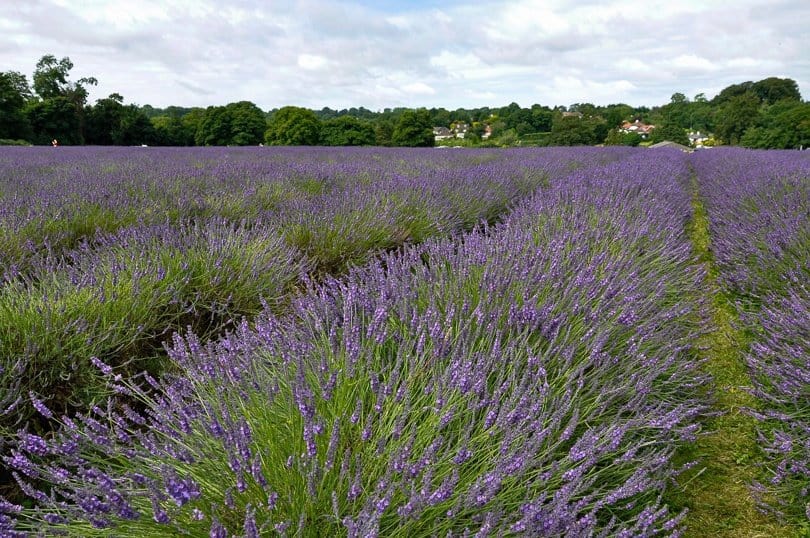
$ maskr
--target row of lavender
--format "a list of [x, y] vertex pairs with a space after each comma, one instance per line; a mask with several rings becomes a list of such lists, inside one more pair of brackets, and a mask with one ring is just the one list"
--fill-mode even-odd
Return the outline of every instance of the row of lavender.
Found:
[[110, 405], [73, 419], [61, 418], [62, 429], [53, 440], [22, 433], [7, 461], [39, 509], [0, 503], [0, 529], [10, 536], [30, 530], [79, 536], [125, 536], [256, 536], [267, 534], [377, 536], [481, 536], [511, 534], [542, 536], [651, 536], [678, 533], [683, 515], [669, 510], [660, 497], [677, 473], [671, 457], [680, 443], [694, 439], [703, 405], [695, 396], [705, 387], [690, 346], [702, 328], [702, 276], [683, 231], [690, 214], [686, 160], [680, 153], [635, 153], [634, 159], [578, 171], [524, 203], [501, 224], [454, 239], [433, 239], [392, 254], [344, 276], [310, 284], [282, 316], [268, 310], [221, 340], [204, 344], [194, 335], [175, 336], [170, 356], [178, 373], [156, 381], [147, 375], [123, 380], [105, 364], [95, 361], [112, 388], [140, 407]]
[[709, 214], [713, 249], [721, 281], [732, 297], [751, 342], [746, 358], [757, 397], [762, 401], [762, 410], [752, 412], [761, 423], [760, 440], [768, 458], [766, 469], [770, 480], [755, 487], [764, 503], [770, 498], [770, 507], [799, 521], [810, 521], [810, 155], [794, 152], [759, 152], [729, 149], [695, 156], [694, 163]]
[[22, 426], [34, 411], [26, 397], [30, 392], [46, 398], [54, 409], [83, 408], [99, 396], [98, 372], [88, 362], [92, 355], [117, 366], [130, 364], [129, 370], [161, 371], [162, 343], [175, 331], [191, 326], [200, 336], [217, 334], [244, 316], [254, 316], [267, 304], [279, 311], [307, 275], [337, 272], [366, 261], [379, 252], [434, 236], [450, 235], [500, 217], [518, 200], [573, 169], [623, 157], [623, 152], [577, 152], [570, 150], [450, 153], [371, 149], [224, 149], [63, 148], [53, 150], [7, 149], [0, 155], [1, 231], [0, 265], [5, 278], [0, 293], [0, 427]]
[[[358, 149], [352, 151], [287, 149], [275, 151], [211, 149], [207, 150], [79, 149], [35, 152], [21, 148], [5, 150], [1, 169], [0, 268], [7, 283], [2, 297], [9, 330], [2, 343], [4, 378], [38, 377], [46, 382], [82, 388], [86, 370], [73, 365], [75, 357], [101, 356], [114, 362], [124, 362], [162, 334], [191, 322], [207, 323], [213, 310], [223, 319], [254, 314], [260, 309], [259, 299], [278, 300], [297, 279], [300, 266], [315, 272], [335, 271], [366, 260], [378, 250], [468, 228], [480, 220], [497, 218], [513, 202], [580, 161], [570, 152], [459, 155]], [[207, 250], [223, 253], [214, 269], [205, 267]], [[52, 394], [48, 384], [32, 383], [30, 389]], [[65, 401], [73, 399], [73, 390], [56, 396]], [[242, 224], [228, 231], [220, 220]], [[282, 231], [287, 250], [275, 239]], [[165, 250], [161, 245], [172, 236], [176, 237]], [[110, 349], [122, 359], [113, 360]]]
[[49, 152], [31, 148], [5, 148], [0, 154], [0, 271], [8, 279], [38, 264], [43, 253], [61, 254], [100, 232], [113, 232], [126, 227], [222, 218], [234, 222], [267, 222], [282, 228], [290, 245], [307, 253], [325, 272], [368, 260], [368, 249], [388, 248], [430, 236], [472, 227], [482, 219], [495, 220], [512, 203], [572, 167], [587, 165], [597, 159], [621, 158], [622, 151], [607, 152], [566, 150], [490, 152], [437, 152], [429, 150], [262, 148], [111, 148], [63, 148]]

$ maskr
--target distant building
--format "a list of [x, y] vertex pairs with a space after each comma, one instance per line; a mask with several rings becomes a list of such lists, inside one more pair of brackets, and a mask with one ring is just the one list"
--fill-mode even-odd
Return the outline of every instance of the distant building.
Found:
[[684, 152], [690, 153], [694, 151], [693, 149], [682, 145], [672, 141], [663, 141], [649, 146], [650, 149], [667, 148], [671, 148], [680, 150]]
[[583, 115], [581, 112], [571, 112], [567, 111], [562, 113], [562, 117], [575, 117], [579, 119], [582, 119]]
[[703, 134], [698, 131], [696, 132], [690, 132], [688, 136], [690, 143], [695, 146], [701, 146], [711, 138], [708, 134]]
[[437, 141], [453, 138], [453, 133], [446, 127], [441, 126], [433, 127], [433, 131], [434, 139]]
[[464, 139], [466, 135], [470, 128], [469, 124], [465, 122], [456, 122], [451, 125], [452, 131], [456, 138]]
[[646, 124], [637, 119], [633, 122], [624, 122], [619, 129], [620, 132], [627, 134], [632, 133], [636, 133], [643, 139], [647, 139], [655, 128], [655, 126], [653, 125]]

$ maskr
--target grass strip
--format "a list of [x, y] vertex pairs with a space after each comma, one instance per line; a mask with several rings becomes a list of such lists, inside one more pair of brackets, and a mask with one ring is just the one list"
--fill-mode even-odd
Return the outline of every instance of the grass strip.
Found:
[[683, 462], [698, 460], [698, 465], [679, 476], [679, 491], [669, 500], [679, 508], [688, 508], [685, 537], [763, 537], [775, 538], [800, 536], [797, 528], [784, 525], [758, 510], [751, 494], [750, 483], [759, 476], [759, 465], [764, 462], [764, 456], [756, 441], [756, 420], [743, 412], [744, 408], [757, 408], [757, 399], [748, 392], [752, 384], [743, 360], [743, 353], [747, 346], [746, 336], [737, 323], [737, 315], [733, 305], [718, 283], [718, 271], [712, 256], [708, 216], [699, 194], [697, 178], [693, 176], [693, 218], [688, 230], [697, 258], [707, 266], [707, 288], [712, 295], [710, 303], [710, 317], [713, 329], [697, 342], [707, 371], [713, 377], [715, 386], [714, 404], [717, 415], [707, 420], [706, 427], [709, 432], [679, 454]]

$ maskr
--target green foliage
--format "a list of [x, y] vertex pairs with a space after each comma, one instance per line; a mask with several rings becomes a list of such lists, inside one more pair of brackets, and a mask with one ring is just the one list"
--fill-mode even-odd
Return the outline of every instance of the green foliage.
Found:
[[320, 141], [321, 124], [314, 112], [308, 109], [294, 106], [286, 106], [275, 112], [270, 119], [265, 134], [265, 142], [271, 145], [317, 145]]
[[323, 144], [329, 146], [351, 146], [374, 145], [376, 140], [374, 127], [370, 122], [358, 119], [351, 116], [340, 116], [335, 118], [326, 120], [323, 122], [321, 131]]
[[118, 125], [113, 128], [112, 133], [112, 138], [113, 144], [120, 145], [134, 145], [149, 144], [153, 143], [156, 137], [154, 128], [148, 117], [135, 105], [130, 105], [123, 107]]
[[640, 135], [634, 132], [628, 133], [624, 133], [617, 129], [611, 129], [608, 134], [605, 140], [605, 145], [612, 145], [616, 146], [620, 145], [637, 147], [641, 143], [642, 139]]
[[88, 108], [85, 114], [86, 124], [85, 139], [88, 144], [99, 145], [111, 145], [114, 143], [112, 133], [120, 125], [123, 108], [123, 98], [120, 94], [114, 93], [107, 98], [97, 100], [95, 106]]
[[430, 115], [426, 109], [419, 109], [417, 110], [407, 110], [401, 114], [394, 128], [392, 135], [392, 142], [394, 146], [411, 147], [431, 147], [435, 144]]
[[190, 146], [194, 145], [194, 136], [196, 129], [193, 130], [186, 127], [182, 119], [178, 116], [155, 116], [150, 119], [155, 132], [155, 144], [163, 146]]
[[746, 130], [755, 124], [759, 110], [759, 99], [753, 92], [748, 91], [729, 98], [720, 108], [716, 115], [715, 133], [727, 144], [738, 144]]
[[80, 118], [73, 103], [67, 97], [56, 97], [46, 100], [29, 102], [26, 107], [25, 113], [32, 129], [32, 143], [43, 145], [50, 144], [52, 139], [57, 139], [60, 144], [69, 145], [82, 143], [80, 131]]
[[393, 138], [394, 125], [393, 121], [386, 119], [380, 119], [374, 124], [375, 144], [379, 146], [393, 146], [392, 136]]
[[763, 103], [772, 104], [784, 99], [796, 101], [801, 101], [801, 95], [796, 81], [786, 78], [769, 77], [753, 84], [751, 89], [759, 98]]
[[676, 123], [666, 121], [656, 126], [652, 133], [650, 139], [652, 143], [657, 143], [665, 141], [669, 141], [684, 145], [685, 146], [689, 146], [690, 142], [686, 131]]
[[593, 117], [563, 116], [559, 114], [555, 118], [552, 127], [550, 138], [550, 144], [557, 146], [593, 145], [603, 141], [607, 134], [607, 126], [604, 120], [600, 117]]
[[781, 100], [777, 104], [765, 108], [760, 115], [757, 125], [746, 130], [740, 141], [741, 145], [753, 148], [793, 149], [801, 147], [810, 147], [810, 103], [790, 100]]
[[224, 146], [230, 144], [231, 133], [230, 116], [226, 108], [222, 106], [210, 106], [206, 109], [195, 135], [195, 141], [196, 145], [207, 146]]
[[230, 117], [230, 144], [238, 146], [257, 145], [263, 141], [264, 135], [267, 125], [264, 114], [255, 104], [249, 101], [239, 101], [241, 102], [231, 103], [226, 106], [226, 110]]
[[28, 138], [32, 135], [30, 124], [24, 112], [25, 104], [31, 97], [27, 82], [24, 75], [12, 71], [10, 72], [0, 72], [0, 138], [13, 139], [23, 139]]

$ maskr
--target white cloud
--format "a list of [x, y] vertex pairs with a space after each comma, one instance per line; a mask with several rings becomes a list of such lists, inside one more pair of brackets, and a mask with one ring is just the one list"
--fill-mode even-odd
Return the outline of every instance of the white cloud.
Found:
[[705, 58], [697, 56], [693, 54], [686, 54], [678, 56], [672, 60], [672, 65], [677, 69], [684, 71], [698, 72], [703, 71], [712, 71], [716, 69], [716, 66], [711, 62]]
[[698, 1], [632, 0], [583, 1], [547, 0], [494, 0], [475, 3], [443, 2], [440, 8], [414, 8], [409, 4], [377, 3], [366, 0], [305, 0], [267, 3], [261, 0], [32, 0], [5, 4], [0, 20], [0, 66], [30, 74], [41, 55], [70, 56], [76, 66], [71, 77], [96, 76], [100, 81], [90, 100], [118, 91], [129, 101], [158, 106], [223, 104], [240, 99], [252, 100], [265, 109], [291, 104], [313, 107], [471, 106], [501, 106], [513, 101], [523, 105], [622, 102], [651, 105], [665, 103], [676, 90], [691, 96], [745, 80], [777, 76], [793, 77], [807, 96], [810, 92], [810, 63], [806, 62], [810, 8], [789, 0], [739, 0], [732, 5]]
[[327, 66], [328, 62], [327, 58], [319, 55], [305, 54], [299, 54], [297, 58], [297, 65], [306, 70], [319, 70]]
[[436, 92], [436, 90], [427, 84], [420, 82], [413, 82], [415, 83], [406, 84], [403, 88], [404, 92], [409, 94], [422, 95], [434, 95]]

